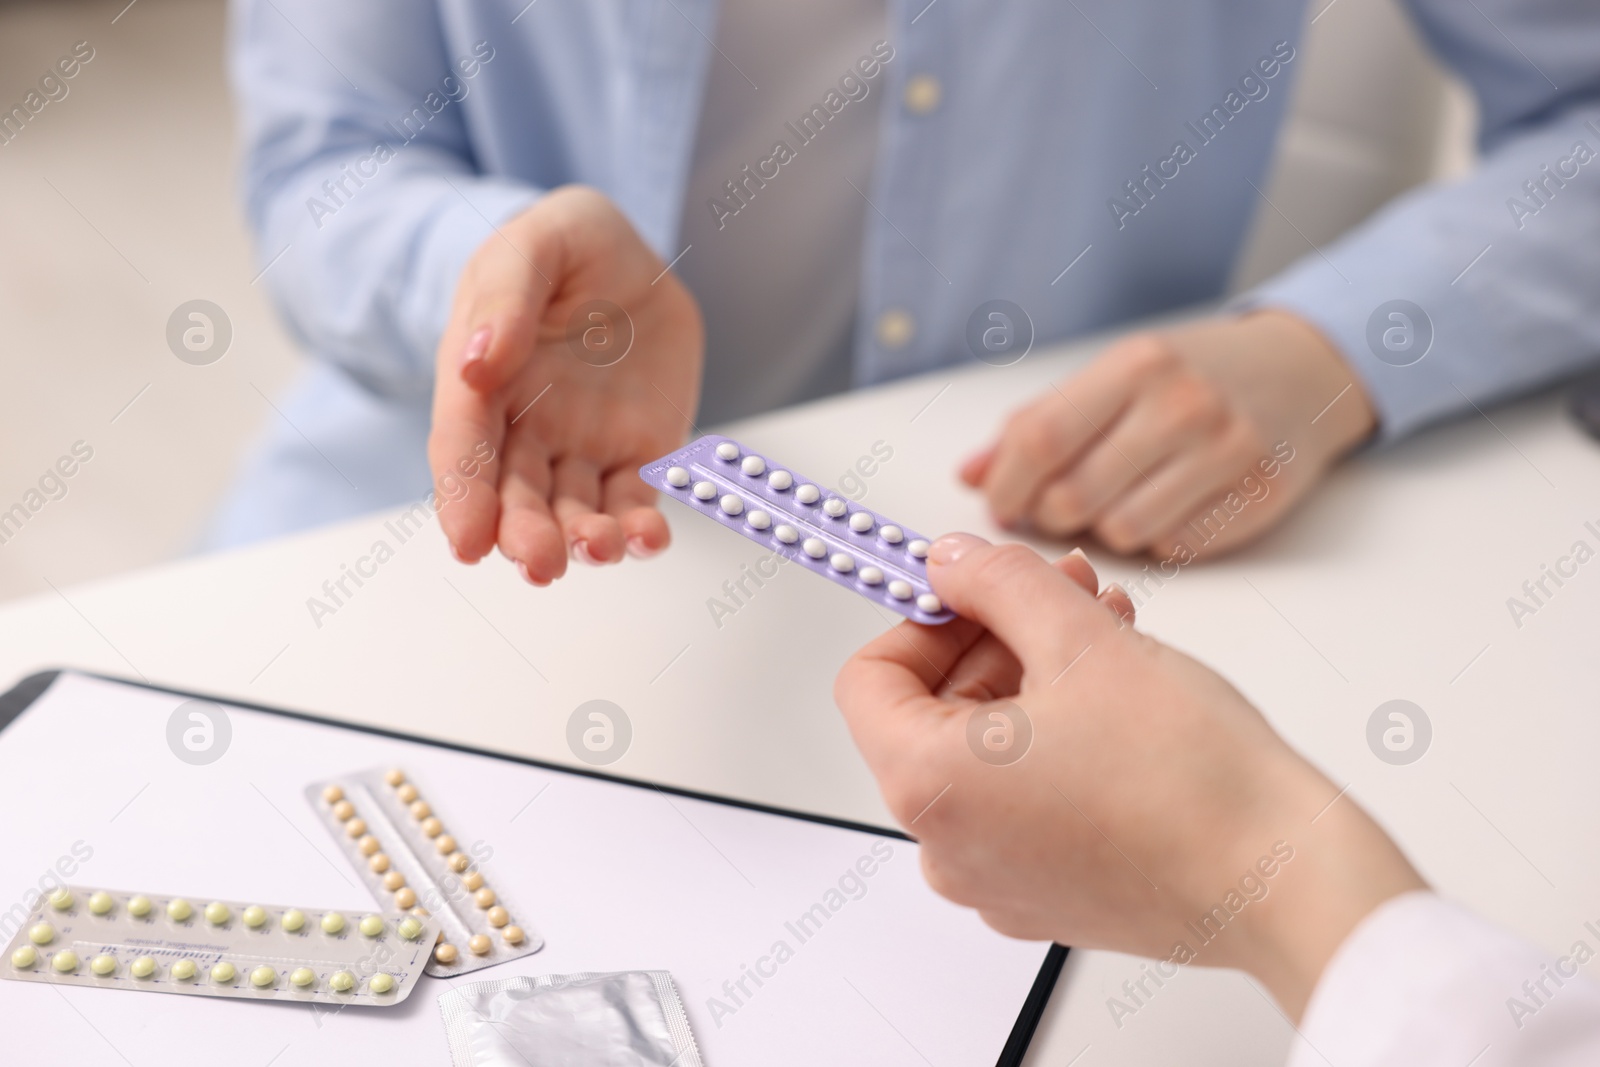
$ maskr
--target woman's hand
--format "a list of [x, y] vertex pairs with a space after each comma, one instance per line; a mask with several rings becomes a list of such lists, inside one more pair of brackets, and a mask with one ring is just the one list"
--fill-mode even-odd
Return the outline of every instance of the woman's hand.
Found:
[[1239, 317], [1209, 319], [1157, 333], [1133, 335], [1113, 345], [1088, 368], [1009, 417], [995, 442], [962, 464], [960, 477], [984, 493], [997, 522], [1065, 537], [1089, 531], [1115, 553], [1149, 552], [1165, 559], [1188, 551], [1190, 558], [1231, 550], [1282, 520], [1332, 464], [1368, 437], [1377, 425], [1372, 407], [1339, 353], [1307, 322], [1281, 311], [1263, 311]]
[[[655, 506], [655, 492], [638, 477], [638, 468], [684, 441], [697, 408], [703, 341], [699, 311], [691, 295], [606, 197], [591, 189], [571, 185], [551, 192], [484, 242], [462, 273], [450, 322], [439, 347], [429, 458], [438, 492], [454, 501], [439, 517], [453, 550], [465, 562], [475, 562], [497, 545], [536, 586], [563, 575], [569, 555], [594, 564], [620, 561], [625, 552], [646, 557], [666, 547], [670, 532]], [[492, 489], [455, 499], [464, 460]]]
[[933, 888], [1011, 936], [1135, 953], [1186, 963], [1243, 967], [1262, 979], [1289, 1012], [1300, 1013], [1326, 961], [1359, 919], [1388, 898], [1423, 884], [1396, 847], [1349, 798], [1284, 744], [1255, 709], [1214, 672], [1131, 628], [1131, 610], [1115, 588], [1097, 604], [1093, 571], [1071, 556], [1054, 568], [1022, 545], [993, 546], [967, 534], [936, 541], [927, 565], [934, 591], [963, 618], [939, 628], [905, 623], [863, 648], [838, 675], [834, 694], [895, 818], [921, 842], [924, 873]]

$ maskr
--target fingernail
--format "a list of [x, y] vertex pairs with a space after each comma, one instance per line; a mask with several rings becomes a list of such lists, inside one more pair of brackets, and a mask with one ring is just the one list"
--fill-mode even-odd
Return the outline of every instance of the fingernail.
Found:
[[526, 582], [537, 587], [543, 588], [549, 585], [550, 581], [542, 581], [534, 577], [525, 563], [521, 561], [517, 561], [516, 566], [519, 573]]
[[479, 559], [466, 557], [461, 551], [452, 544], [450, 550], [455, 559], [462, 564], [470, 565], [474, 565], [478, 563]]
[[974, 547], [989, 544], [984, 539], [970, 534], [951, 534], [940, 538], [931, 544], [928, 555], [928, 563], [946, 565], [955, 563]]
[[472, 334], [460, 358], [460, 368], [464, 371], [471, 365], [480, 361], [486, 356], [492, 334], [491, 327], [483, 326]]
[[1087, 564], [1089, 561], [1087, 555], [1081, 547], [1076, 547], [1065, 555], [1070, 558], [1078, 558]]
[[641, 536], [634, 536], [628, 538], [626, 543], [628, 556], [639, 559], [648, 559], [657, 554], [658, 549], [649, 547]]
[[573, 557], [588, 565], [595, 566], [601, 565], [601, 561], [594, 557], [585, 539], [573, 542], [570, 552]]

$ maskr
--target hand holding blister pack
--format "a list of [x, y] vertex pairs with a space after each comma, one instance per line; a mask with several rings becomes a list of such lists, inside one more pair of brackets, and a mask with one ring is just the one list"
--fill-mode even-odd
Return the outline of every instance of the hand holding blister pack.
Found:
[[955, 618], [931, 589], [925, 570], [929, 539], [872, 511], [851, 503], [723, 436], [708, 435], [640, 469], [641, 478], [696, 511], [872, 601], [922, 624], [943, 624]]
[[630, 971], [512, 978], [462, 985], [440, 995], [439, 1004], [454, 1067], [537, 1067], [586, 1064], [626, 1064], [630, 1067], [703, 1067], [681, 998], [669, 973], [662, 971]]

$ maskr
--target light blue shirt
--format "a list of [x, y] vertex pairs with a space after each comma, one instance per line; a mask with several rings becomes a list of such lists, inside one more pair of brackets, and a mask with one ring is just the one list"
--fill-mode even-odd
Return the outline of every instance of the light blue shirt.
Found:
[[[491, 230], [555, 186], [581, 181], [609, 194], [664, 261], [675, 258], [685, 209], [686, 183], [709, 64], [731, 61], [714, 50], [716, 0], [233, 0], [232, 71], [242, 116], [245, 201], [264, 279], [291, 330], [317, 362], [279, 405], [284, 418], [250, 463], [211, 536], [215, 545], [286, 531], [422, 496], [430, 485], [424, 455], [435, 347], [463, 264]], [[860, 279], [852, 380], [862, 385], [969, 361], [968, 317], [995, 297], [1023, 307], [1041, 344], [1221, 295], [1255, 211], [1296, 72], [1305, 4], [1296, 0], [1074, 0], [890, 0], [886, 38], [895, 55], [880, 71], [878, 151], [860, 249]], [[1467, 180], [1413, 191], [1247, 297], [1307, 317], [1340, 347], [1379, 407], [1383, 438], [1555, 381], [1600, 354], [1600, 5], [1590, 0], [1409, 0], [1408, 7], [1432, 47], [1478, 96], [1484, 162]], [[932, 109], [908, 106], [905, 85], [916, 76], [936, 78], [940, 93]], [[913, 326], [884, 342], [875, 326], [887, 311]]]

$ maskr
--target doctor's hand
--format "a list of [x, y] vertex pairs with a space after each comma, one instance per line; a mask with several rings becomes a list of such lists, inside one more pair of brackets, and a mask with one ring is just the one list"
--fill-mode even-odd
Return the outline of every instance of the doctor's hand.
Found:
[[1248, 970], [1294, 1015], [1299, 1016], [1326, 962], [1359, 920], [1385, 900], [1423, 884], [1397, 848], [1351, 799], [1289, 748], [1245, 699], [1213, 671], [1133, 629], [1125, 606], [1096, 603], [1094, 572], [1070, 557], [1055, 568], [1021, 545], [994, 546], [967, 534], [935, 541], [927, 562], [934, 591], [962, 618], [941, 627], [901, 624], [849, 659], [836, 680], [835, 697], [895, 819], [920, 842], [923, 871], [931, 887], [1007, 935]]
[[439, 346], [429, 456], [438, 496], [451, 502], [439, 516], [456, 557], [475, 563], [497, 545], [528, 581], [542, 586], [564, 574], [569, 556], [597, 564], [653, 554], [668, 545], [668, 526], [655, 507], [655, 491], [638, 477], [638, 467], [684, 442], [697, 407], [703, 343], [702, 321], [693, 297], [606, 197], [591, 189], [571, 185], [550, 192], [487, 239], [467, 264], [458, 283], [451, 319]]
[[1112, 345], [1088, 367], [1010, 416], [994, 442], [961, 466], [960, 478], [983, 492], [997, 523], [1064, 537], [1089, 531], [1116, 553], [1146, 552], [1182, 562], [1236, 548], [1279, 522], [1335, 462], [1370, 436], [1376, 426], [1376, 413], [1341, 355], [1308, 322], [1284, 311], [1265, 310], [1238, 316], [1209, 318], [1163, 331], [1133, 335]]

